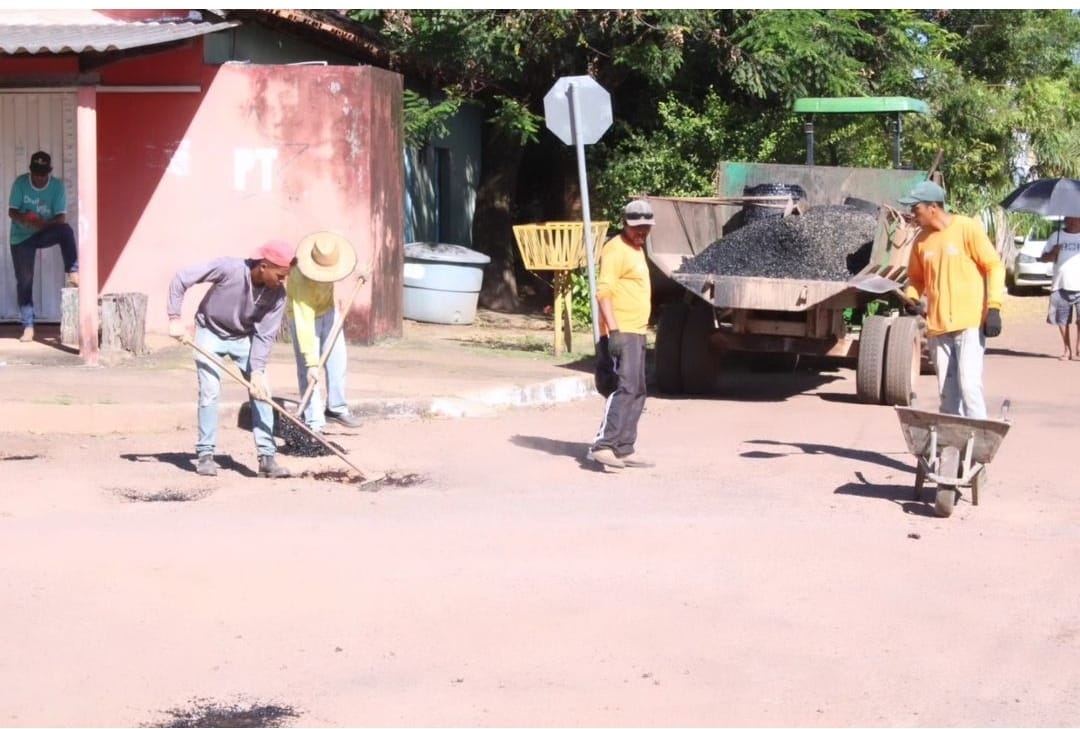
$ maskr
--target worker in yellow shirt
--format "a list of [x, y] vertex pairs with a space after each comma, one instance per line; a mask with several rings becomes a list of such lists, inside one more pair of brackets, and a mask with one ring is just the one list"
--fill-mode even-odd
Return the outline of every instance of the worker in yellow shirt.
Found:
[[[300, 242], [296, 252], [297, 260], [288, 281], [286, 310], [296, 359], [299, 391], [304, 394], [310, 382], [314, 384], [312, 395], [302, 415], [306, 425], [315, 432], [321, 432], [329, 420], [351, 428], [360, 427], [361, 421], [350, 413], [346, 397], [347, 354], [343, 336], [336, 337], [334, 342], [329, 342], [337, 318], [344, 315], [335, 305], [334, 282], [344, 279], [354, 270], [357, 261], [354, 248], [342, 237], [331, 232], [319, 232], [308, 236]], [[325, 413], [319, 385], [321, 356], [330, 347], [325, 363], [327, 400]]]
[[974, 218], [946, 212], [944, 190], [933, 182], [923, 181], [898, 202], [910, 206], [911, 218], [921, 229], [914, 242], [908, 267], [908, 298], [916, 301], [925, 294], [928, 343], [937, 373], [940, 412], [974, 418], [987, 418], [983, 389], [983, 365], [986, 337], [996, 337], [1002, 332], [1001, 310], [1005, 288], [1005, 271], [999, 256], [980, 224]]
[[653, 463], [635, 454], [638, 423], [646, 401], [645, 355], [646, 351], [646, 328], [650, 317], [651, 299], [650, 277], [644, 249], [645, 242], [655, 222], [652, 208], [646, 200], [633, 200], [624, 208], [622, 231], [604, 244], [600, 256], [596, 293], [600, 315], [601, 337], [597, 347], [608, 352], [613, 360], [618, 380], [618, 387], [607, 397], [602, 421], [596, 438], [589, 452], [589, 459], [610, 468], [651, 467]]

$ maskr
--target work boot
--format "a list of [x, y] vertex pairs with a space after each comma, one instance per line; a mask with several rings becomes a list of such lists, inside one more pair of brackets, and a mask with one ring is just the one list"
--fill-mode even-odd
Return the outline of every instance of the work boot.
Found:
[[30, 327], [25, 327], [23, 333], [19, 339], [20, 342], [30, 342], [34, 340], [35, 333], [34, 329], [31, 325]]
[[291, 474], [287, 469], [277, 464], [274, 455], [260, 455], [258, 459], [259, 463], [258, 476], [268, 478], [288, 478]]
[[78, 287], [79, 283], [79, 276], [78, 272], [70, 272], [66, 274], [64, 288], [74, 287]]
[[652, 461], [633, 454], [629, 454], [625, 456], [618, 456], [624, 465], [624, 466], [634, 468], [652, 468], [656, 464]]
[[612, 449], [608, 448], [601, 448], [593, 450], [589, 450], [588, 459], [604, 466], [620, 469], [624, 467], [623, 461], [615, 455]]
[[196, 467], [197, 474], [203, 476], [217, 476], [217, 465], [212, 454], [207, 453], [199, 456], [199, 457]]
[[337, 413], [327, 410], [325, 414], [327, 421], [334, 422], [349, 428], [360, 428], [363, 422], [347, 411], [343, 413]]

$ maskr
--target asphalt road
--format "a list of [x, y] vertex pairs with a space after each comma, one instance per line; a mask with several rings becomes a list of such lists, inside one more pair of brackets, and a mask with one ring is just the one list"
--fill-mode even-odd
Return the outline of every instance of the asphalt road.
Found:
[[[1080, 723], [1080, 509], [1075, 491], [1079, 362], [1059, 362], [1055, 332], [1034, 319], [1023, 325], [1010, 321], [986, 362], [990, 410], [1011, 397], [1013, 427], [995, 461], [979, 507], [965, 499], [948, 520], [912, 498], [913, 464], [892, 409], [855, 404], [851, 371], [748, 376], [730, 382], [726, 399], [650, 399], [641, 423], [640, 448], [658, 467], [615, 474], [596, 473], [582, 457], [600, 418], [601, 399], [472, 419], [375, 422], [355, 434], [335, 436], [362, 466], [404, 479], [377, 490], [311, 478], [269, 482], [249, 476], [255, 460], [249, 434], [230, 427], [222, 432], [223, 451], [236, 465], [212, 480], [190, 472], [191, 431], [118, 437], [4, 435], [0, 455], [0, 726], [155, 725], [194, 705], [286, 707], [299, 725], [557, 725], [1048, 726]], [[331, 458], [289, 460], [294, 470], [326, 473], [342, 466]], [[933, 377], [920, 379], [920, 405], [934, 407]]]

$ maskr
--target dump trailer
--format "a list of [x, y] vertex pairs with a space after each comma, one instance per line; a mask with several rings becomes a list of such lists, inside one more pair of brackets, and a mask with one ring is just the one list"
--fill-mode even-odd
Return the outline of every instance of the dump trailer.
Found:
[[[915, 377], [927, 368], [920, 318], [905, 315], [901, 291], [906, 282], [906, 266], [915, 232], [895, 209], [896, 201], [927, 175], [921, 171], [725, 162], [718, 167], [716, 198], [649, 197], [657, 221], [645, 247], [652, 266], [659, 313], [655, 352], [657, 384], [661, 391], [674, 394], [705, 394], [712, 392], [722, 372], [725, 352], [742, 352], [765, 359], [795, 362], [800, 355], [826, 358], [856, 368], [856, 394], [862, 403], [911, 405]], [[790, 215], [819, 206], [856, 206], [879, 215], [866, 263], [842, 280], [787, 278], [778, 275], [752, 276], [679, 271], [686, 263], [746, 224], [755, 204], [775, 205], [783, 196], [747, 196], [746, 191], [786, 187], [798, 191], [798, 197], [771, 214]], [[871, 292], [855, 286], [868, 278], [893, 285], [894, 290]], [[875, 315], [865, 315], [872, 301]]]

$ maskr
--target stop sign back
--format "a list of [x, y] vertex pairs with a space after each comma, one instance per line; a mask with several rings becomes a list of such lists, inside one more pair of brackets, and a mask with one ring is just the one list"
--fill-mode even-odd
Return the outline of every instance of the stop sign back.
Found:
[[544, 98], [545, 121], [548, 128], [566, 144], [575, 144], [569, 99], [570, 86], [573, 86], [580, 124], [579, 135], [583, 144], [592, 144], [600, 139], [612, 123], [612, 110], [609, 92], [596, 82], [590, 75], [566, 76], [559, 78]]

